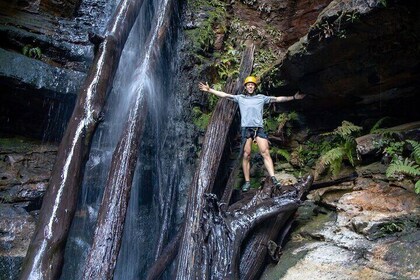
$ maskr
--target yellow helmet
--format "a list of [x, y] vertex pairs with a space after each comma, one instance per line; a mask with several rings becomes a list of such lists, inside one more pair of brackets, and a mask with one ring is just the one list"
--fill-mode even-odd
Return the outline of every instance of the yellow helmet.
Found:
[[257, 80], [255, 76], [248, 76], [244, 81], [244, 85], [246, 85], [246, 84], [251, 82], [255, 84], [256, 86], [257, 84]]

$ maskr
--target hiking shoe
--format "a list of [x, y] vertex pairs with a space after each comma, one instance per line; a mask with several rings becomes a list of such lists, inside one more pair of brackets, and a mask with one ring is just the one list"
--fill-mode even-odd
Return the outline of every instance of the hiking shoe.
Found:
[[280, 188], [281, 186], [280, 182], [279, 182], [275, 176], [272, 176], [271, 178], [274, 186], [277, 188]]
[[250, 188], [250, 183], [251, 182], [247, 181], [242, 185], [242, 190], [243, 192], [247, 192]]

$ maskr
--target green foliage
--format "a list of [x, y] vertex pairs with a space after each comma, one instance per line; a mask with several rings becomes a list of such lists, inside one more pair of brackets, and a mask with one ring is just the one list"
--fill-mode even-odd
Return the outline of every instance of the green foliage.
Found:
[[358, 12], [354, 11], [350, 13], [347, 13], [346, 16], [346, 21], [349, 21], [353, 23], [355, 21], [359, 20], [359, 16], [360, 16]]
[[380, 231], [382, 234], [382, 236], [389, 235], [395, 233], [404, 231], [405, 227], [404, 223], [400, 222], [390, 222], [381, 226]]
[[320, 158], [320, 163], [324, 166], [329, 166], [331, 171], [333, 175], [337, 175], [341, 169], [341, 165], [344, 158], [346, 154], [344, 147], [337, 147], [330, 150], [326, 153]]
[[254, 67], [253, 71], [255, 75], [259, 77], [264, 76], [270, 70], [274, 62], [277, 60], [278, 56], [271, 48], [267, 48], [269, 49], [260, 49], [255, 53], [254, 62]]
[[357, 11], [353, 10], [351, 11], [344, 11], [338, 14], [338, 17], [334, 18], [333, 17], [327, 18], [322, 19], [324, 20], [319, 21], [313, 26], [312, 31], [313, 37], [317, 37], [319, 41], [330, 38], [334, 36], [340, 38], [347, 38], [345, 26], [349, 24], [359, 20], [361, 14]]
[[289, 152], [287, 150], [278, 148], [276, 147], [272, 147], [271, 149], [271, 153], [276, 156], [280, 156], [285, 159], [287, 160], [285, 161], [289, 161], [291, 156]]
[[405, 158], [404, 161], [400, 159], [395, 159], [391, 162], [386, 171], [386, 176], [389, 177], [395, 177], [398, 175], [402, 174], [414, 177], [419, 176], [420, 176], [420, 166], [415, 163], [415, 162], [410, 160], [409, 158]]
[[324, 136], [333, 136], [330, 140], [333, 148], [332, 148], [321, 155], [321, 156], [318, 160], [318, 168], [317, 172], [321, 174], [323, 170], [328, 167], [334, 177], [340, 172], [342, 164], [344, 160], [348, 160], [352, 166], [355, 166], [356, 150], [356, 143], [355, 138], [359, 133], [362, 129], [362, 127], [354, 125], [353, 123], [347, 121], [343, 121], [341, 126], [337, 127], [333, 132], [322, 134]]
[[385, 122], [385, 121], [389, 119], [389, 117], [384, 117], [380, 119], [373, 125], [373, 126], [370, 131], [371, 134], [379, 134], [383, 132], [384, 130], [385, 129], [379, 127]]
[[187, 35], [193, 43], [193, 47], [200, 50], [207, 51], [211, 49], [214, 44], [215, 40], [215, 30], [218, 29], [224, 31], [226, 30], [226, 4], [219, 0], [214, 0], [208, 1], [200, 0], [194, 2], [193, 12], [197, 12], [198, 13], [202, 11], [202, 9], [206, 8], [206, 13], [209, 17], [201, 23], [198, 28], [187, 30], [186, 33]]
[[22, 50], [23, 55], [27, 56], [28, 57], [36, 59], [40, 59], [42, 54], [41, 50], [39, 47], [35, 47], [30, 44], [28, 44], [24, 46]]
[[300, 160], [304, 163], [309, 166], [313, 166], [314, 163], [319, 159], [321, 155], [334, 148], [333, 143], [332, 141], [323, 141], [319, 143], [318, 142], [316, 143], [308, 140], [305, 146], [300, 145], [297, 149], [298, 156]]
[[[418, 179], [420, 175], [420, 143], [416, 141], [408, 139], [404, 141], [395, 140], [396, 138], [392, 137], [392, 134], [382, 134], [383, 138], [379, 144], [379, 147], [382, 149], [384, 154], [391, 158], [391, 162], [387, 168], [386, 172], [386, 176], [389, 178], [401, 179], [405, 177], [408, 177], [415, 181], [415, 192], [420, 195], [420, 182]], [[408, 151], [411, 151], [407, 158]]]
[[418, 194], [420, 194], [420, 180], [418, 180], [415, 185], [415, 192]]
[[378, 2], [384, 7], [386, 8], [387, 6], [387, 0], [379, 0]]
[[420, 143], [416, 141], [412, 140], [406, 140], [406, 142], [410, 144], [412, 147], [413, 151], [411, 155], [414, 159], [417, 164], [420, 164]]
[[193, 107], [193, 118], [194, 116], [193, 122], [196, 127], [203, 131], [206, 129], [211, 117], [211, 113], [203, 113], [199, 107]]
[[216, 65], [216, 67], [220, 79], [225, 80], [231, 77], [237, 76], [239, 74], [240, 58], [240, 52], [237, 50], [231, 45], [227, 45], [224, 52], [222, 54]]
[[295, 111], [291, 111], [291, 112], [279, 114], [277, 117], [268, 117], [264, 118], [264, 126], [267, 132], [270, 133], [280, 133], [285, 127], [287, 128], [283, 132], [288, 136], [292, 135], [291, 134], [291, 126], [287, 127], [286, 126], [286, 124], [291, 124], [294, 122], [299, 120], [299, 116]]
[[362, 127], [354, 125], [353, 123], [349, 122], [344, 120], [343, 122], [342, 120], [342, 125], [336, 128], [333, 132], [326, 133], [323, 135], [336, 135], [342, 138], [347, 141], [353, 141], [354, 139], [354, 134], [358, 133], [362, 131]]
[[269, 133], [270, 133], [277, 130], [278, 124], [278, 122], [276, 118], [265, 118], [264, 121], [264, 127], [268, 134]]
[[393, 159], [398, 159], [399, 156], [402, 155], [403, 150], [405, 142], [403, 141], [393, 142], [395, 141], [389, 141], [384, 149], [384, 153], [391, 157]]

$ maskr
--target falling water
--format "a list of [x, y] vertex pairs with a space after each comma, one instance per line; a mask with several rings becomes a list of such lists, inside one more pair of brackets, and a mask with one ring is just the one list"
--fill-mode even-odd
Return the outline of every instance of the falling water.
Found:
[[124, 232], [123, 240], [115, 272], [114, 279], [142, 279], [155, 256], [170, 236], [170, 230], [174, 231], [176, 201], [178, 189], [187, 183], [181, 176], [185, 176], [181, 150], [172, 148], [179, 134], [183, 134], [183, 126], [176, 125], [174, 119], [179, 119], [180, 103], [173, 94], [174, 80], [177, 65], [176, 56], [176, 31], [173, 23], [166, 43], [159, 53], [153, 73], [143, 73], [139, 65], [139, 59], [147, 55], [147, 50], [152, 47], [145, 45], [146, 38], [154, 28], [151, 24], [153, 18], [163, 10], [165, 0], [145, 1], [139, 17], [126, 43], [105, 111], [105, 120], [98, 128], [94, 136], [90, 154], [85, 170], [82, 191], [80, 195], [78, 207], [72, 226], [66, 248], [65, 262], [61, 279], [81, 279], [84, 264], [91, 244], [98, 211], [113, 152], [122, 132], [134, 94], [139, 93], [137, 89], [143, 85], [148, 86], [149, 112], [140, 148], [140, 153], [134, 178]]

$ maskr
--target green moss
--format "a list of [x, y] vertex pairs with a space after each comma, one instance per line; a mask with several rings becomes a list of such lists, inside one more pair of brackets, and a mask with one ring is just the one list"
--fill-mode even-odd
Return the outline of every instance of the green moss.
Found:
[[211, 117], [211, 113], [203, 113], [199, 107], [194, 107], [193, 110], [193, 121], [194, 125], [202, 131], [204, 131], [207, 127], [209, 123]]
[[194, 29], [188, 30], [186, 32], [187, 37], [192, 43], [193, 48], [197, 51], [204, 51], [206, 52], [210, 50], [214, 44], [215, 38], [215, 30], [226, 30], [226, 10], [224, 2], [218, 0], [214, 0], [210, 1], [198, 0], [200, 1], [194, 1], [191, 8], [193, 13], [198, 13], [204, 10], [206, 11], [207, 18], [202, 22], [200, 23], [199, 27]]

